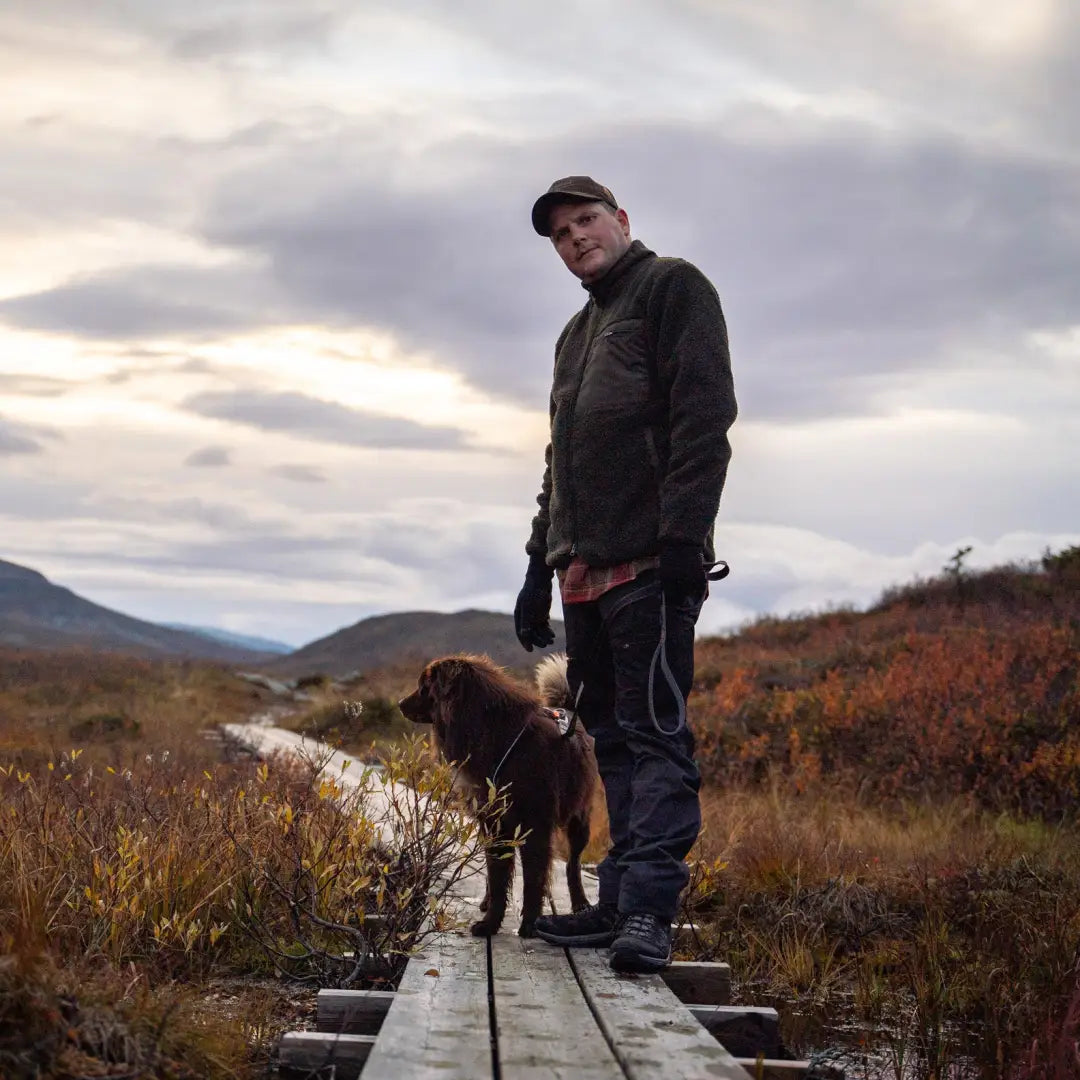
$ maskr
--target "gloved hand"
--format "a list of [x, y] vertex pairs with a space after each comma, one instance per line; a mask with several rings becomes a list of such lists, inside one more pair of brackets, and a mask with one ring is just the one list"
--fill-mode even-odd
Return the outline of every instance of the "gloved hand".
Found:
[[515, 632], [523, 647], [530, 653], [535, 646], [543, 648], [554, 643], [555, 635], [550, 625], [550, 611], [552, 599], [552, 578], [554, 571], [548, 567], [542, 557], [532, 556], [530, 561], [524, 584], [518, 596], [514, 612]]
[[707, 582], [707, 577], [701, 547], [695, 544], [678, 542], [666, 542], [661, 546], [659, 569], [659, 577], [662, 589], [669, 601], [688, 597], [699, 598], [704, 594]]

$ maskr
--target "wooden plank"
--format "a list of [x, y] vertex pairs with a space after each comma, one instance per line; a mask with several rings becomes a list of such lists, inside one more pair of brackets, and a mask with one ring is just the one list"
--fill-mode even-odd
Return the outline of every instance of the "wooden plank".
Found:
[[374, 1035], [379, 1031], [395, 995], [393, 991], [353, 990], [339, 990], [323, 989], [318, 992], [317, 999], [316, 1027], [318, 1031], [354, 1034]]
[[498, 1052], [501, 1076], [506, 1080], [621, 1080], [625, 1076], [608, 1044], [603, 1040], [562, 948], [501, 933], [491, 939]]
[[422, 1080], [436, 1077], [440, 1080], [480, 1080], [493, 1077], [491, 1033], [488, 997], [487, 944], [484, 939], [442, 933], [430, 941], [409, 963], [364, 1069], [364, 1080]]
[[605, 951], [573, 948], [568, 954], [603, 1033], [629, 1080], [700, 1080], [707, 1077], [723, 1080], [746, 1080], [746, 1071], [693, 1017], [657, 975], [621, 975], [611, 971]]
[[764, 1007], [734, 1006], [705, 1006], [688, 1004], [686, 1009], [735, 1057], [751, 1057], [762, 1054], [770, 1058], [775, 1057], [782, 1052], [779, 1030], [778, 1015], [775, 1009]]
[[702, 1023], [707, 1027], [709, 1018], [715, 1018], [718, 1023], [727, 1018], [746, 1016], [757, 1017], [763, 1024], [779, 1024], [779, 1014], [775, 1008], [762, 1006], [734, 1005], [709, 1005], [697, 1003], [687, 1003], [686, 1008]]
[[738, 1062], [746, 1071], [748, 1075], [756, 1080], [800, 1080], [810, 1068], [811, 1062], [777, 1059], [736, 1058]]
[[673, 962], [659, 974], [662, 979], [680, 1001], [697, 1003], [705, 1005], [725, 1005], [730, 1003], [731, 989], [731, 967], [725, 963], [692, 961], [694, 962]]
[[299, 1076], [308, 1077], [331, 1065], [335, 1068], [333, 1075], [340, 1080], [353, 1080], [359, 1076], [375, 1042], [375, 1037], [366, 1035], [345, 1035], [317, 1032], [290, 1032], [283, 1035], [279, 1043], [279, 1071], [282, 1076]]

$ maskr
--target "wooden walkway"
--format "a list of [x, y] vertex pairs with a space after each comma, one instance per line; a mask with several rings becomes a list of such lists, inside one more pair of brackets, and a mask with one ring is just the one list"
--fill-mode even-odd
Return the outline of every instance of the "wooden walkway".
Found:
[[[729, 1007], [730, 972], [724, 964], [674, 964], [660, 975], [620, 975], [610, 970], [604, 950], [569, 950], [516, 936], [516, 896], [511, 902], [504, 931], [490, 940], [474, 938], [462, 930], [435, 935], [409, 962], [397, 992], [324, 990], [318, 996], [317, 1032], [291, 1032], [282, 1037], [279, 1056], [282, 1076], [374, 1080], [683, 1080], [712, 1077], [718, 1080], [793, 1080], [804, 1075], [808, 1063], [735, 1056], [720, 1043], [730, 1029], [761, 1031], [761, 1045], [778, 1044], [774, 1010]], [[232, 725], [229, 735], [262, 749], [285, 748], [298, 737], [266, 728], [260, 736]], [[553, 868], [552, 910], [570, 910], [561, 864]], [[476, 897], [463, 897], [463, 926], [476, 917]], [[588, 893], [595, 900], [595, 880], [585, 880]]]
[[804, 1075], [808, 1063], [733, 1056], [711, 1032], [737, 1021], [755, 1017], [763, 1033], [775, 1035], [777, 1018], [774, 1010], [734, 1008], [718, 1003], [685, 1005], [675, 993], [682, 975], [691, 974], [721, 992], [727, 983], [725, 966], [675, 965], [662, 976], [618, 975], [609, 968], [604, 950], [568, 950], [502, 933], [489, 941], [458, 934], [443, 934], [429, 942], [410, 962], [397, 992], [323, 991], [319, 994], [317, 1031], [284, 1035], [279, 1056], [288, 1076], [332, 1075], [322, 1070], [333, 1064], [336, 1079], [360, 1076], [362, 1080], [400, 1080], [405, 1077], [456, 1080], [691, 1080], [696, 1078], [790, 1080]]

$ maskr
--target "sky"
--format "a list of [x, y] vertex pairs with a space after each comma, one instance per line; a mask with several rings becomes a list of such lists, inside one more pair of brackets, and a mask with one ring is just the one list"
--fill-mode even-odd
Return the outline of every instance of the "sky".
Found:
[[1070, 0], [943, 0], [919, 6], [860, 0], [610, 0], [501, 3], [337, 0], [11, 0], [0, 7], [0, 558], [30, 566], [92, 600], [148, 620], [206, 625], [303, 644], [374, 614], [410, 610], [513, 609], [542, 472], [554, 338], [587, 297], [528, 219], [532, 202], [558, 176], [588, 173], [611, 188], [647, 247], [691, 260], [715, 283], [726, 314], [740, 414], [715, 539], [732, 572], [705, 604], [698, 631], [725, 632], [758, 617], [871, 604], [887, 586], [934, 574], [964, 545], [971, 568], [1033, 558], [1080, 541], [1080, 11]]

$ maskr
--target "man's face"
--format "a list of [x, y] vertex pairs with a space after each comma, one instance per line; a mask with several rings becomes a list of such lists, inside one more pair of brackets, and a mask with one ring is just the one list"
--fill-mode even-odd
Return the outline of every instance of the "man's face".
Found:
[[613, 212], [603, 202], [555, 204], [551, 211], [549, 221], [553, 245], [569, 270], [584, 282], [591, 283], [603, 277], [631, 244], [628, 216], [622, 209]]

